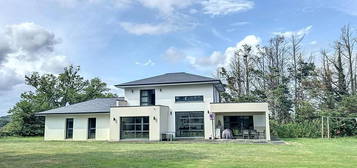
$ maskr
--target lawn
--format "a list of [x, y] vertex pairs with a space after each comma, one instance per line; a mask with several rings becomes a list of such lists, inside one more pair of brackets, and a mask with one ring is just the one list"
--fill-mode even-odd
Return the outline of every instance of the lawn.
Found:
[[257, 144], [218, 143], [204, 142], [189, 142], [185, 141], [171, 142], [155, 142], [151, 143], [139, 142], [56, 142], [44, 142], [40, 137], [22, 138], [9, 137], [11, 138], [0, 138], [0, 168], [45, 167], [120, 167], [126, 168], [131, 167], [141, 167], [145, 168], [152, 167], [239, 167], [251, 168], [262, 167], [280, 168], [297, 167], [301, 168], [310, 167], [320, 167], [326, 168], [330, 167], [347, 168], [357, 167], [357, 138], [341, 138], [328, 140], [316, 139], [285, 139], [287, 145]]

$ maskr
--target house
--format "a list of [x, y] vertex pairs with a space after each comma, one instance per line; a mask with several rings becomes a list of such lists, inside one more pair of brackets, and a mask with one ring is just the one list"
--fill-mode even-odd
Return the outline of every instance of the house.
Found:
[[186, 73], [168, 73], [165, 74], [143, 79], [116, 85], [116, 87], [123, 89], [125, 96], [120, 98], [100, 98], [38, 113], [41, 116], [45, 116], [45, 140], [86, 140], [90, 139], [115, 141], [140, 139], [158, 141], [167, 136], [172, 136], [176, 138], [202, 138], [206, 139], [221, 138], [222, 130], [229, 128], [237, 138], [257, 138], [270, 140], [268, 109], [267, 103], [221, 103], [220, 94], [225, 90], [220, 80], [212, 78]]

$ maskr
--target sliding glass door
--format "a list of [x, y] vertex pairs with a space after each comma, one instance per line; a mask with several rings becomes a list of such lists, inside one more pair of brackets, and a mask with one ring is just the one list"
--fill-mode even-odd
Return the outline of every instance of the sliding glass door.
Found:
[[250, 130], [254, 129], [253, 118], [253, 116], [224, 116], [224, 129], [231, 129], [233, 133], [234, 136], [236, 136], [242, 133], [243, 130]]
[[204, 112], [200, 111], [196, 111], [194, 112], [177, 112], [175, 113], [176, 123], [176, 137], [203, 137], [204, 135]]
[[121, 117], [120, 136], [121, 139], [148, 139], [149, 137], [149, 117]]

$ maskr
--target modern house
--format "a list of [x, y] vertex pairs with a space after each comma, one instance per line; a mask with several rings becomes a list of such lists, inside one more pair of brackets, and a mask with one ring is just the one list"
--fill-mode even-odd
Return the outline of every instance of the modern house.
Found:
[[270, 140], [270, 135], [268, 111], [268, 107], [267, 103], [221, 103], [220, 97], [220, 93], [224, 91], [224, 87], [220, 80], [202, 76], [185, 73], [168, 73], [165, 74], [143, 79], [116, 85], [116, 87], [124, 89], [125, 97], [115, 98], [100, 98], [38, 113], [38, 115], [45, 116], [45, 140], [86, 140], [90, 139], [97, 140], [119, 141], [124, 140], [137, 140], [141, 139], [157, 141], [170, 135], [177, 139], [182, 138], [199, 138], [210, 139], [221, 138], [222, 130], [227, 129], [232, 130], [234, 136], [238, 138], [255, 138]]

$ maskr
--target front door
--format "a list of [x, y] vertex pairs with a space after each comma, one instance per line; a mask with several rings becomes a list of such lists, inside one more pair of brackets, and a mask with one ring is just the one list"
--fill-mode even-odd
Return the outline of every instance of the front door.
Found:
[[176, 123], [176, 137], [204, 137], [204, 112], [202, 111], [196, 111], [192, 112], [177, 112], [175, 113]]
[[120, 120], [121, 125], [120, 126], [120, 139], [149, 139], [149, 117], [121, 117]]

